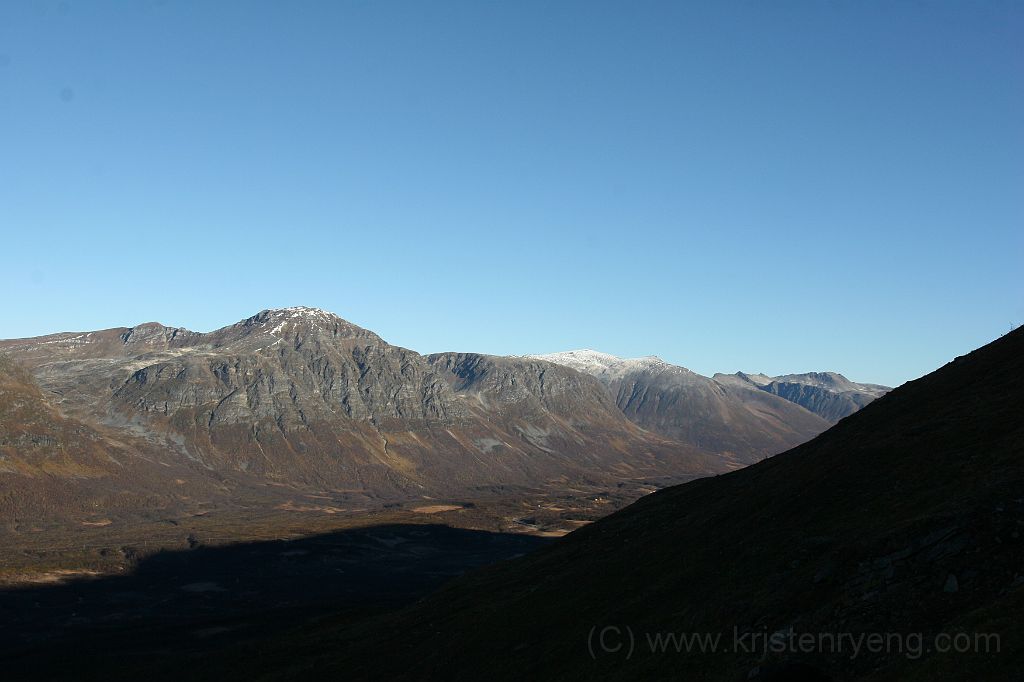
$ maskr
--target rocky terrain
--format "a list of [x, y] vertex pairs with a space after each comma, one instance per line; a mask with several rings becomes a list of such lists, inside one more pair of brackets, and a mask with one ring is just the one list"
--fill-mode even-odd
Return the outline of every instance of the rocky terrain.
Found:
[[6, 528], [16, 531], [26, 522], [30, 528], [43, 519], [66, 519], [69, 515], [80, 518], [83, 523], [99, 522], [124, 510], [143, 511], [152, 507], [185, 502], [190, 499], [202, 499], [212, 503], [225, 498], [223, 484], [199, 470], [194, 462], [169, 459], [152, 441], [129, 430], [113, 429], [67, 415], [49, 401], [28, 371], [6, 358], [0, 356], [0, 518]]
[[665, 485], [729, 471], [812, 437], [828, 425], [825, 420], [771, 392], [749, 385], [725, 385], [654, 359], [627, 361], [600, 355], [605, 370], [593, 372], [594, 355], [582, 367], [564, 358], [497, 357], [468, 353], [419, 354], [393, 345], [334, 314], [311, 308], [267, 310], [208, 334], [158, 324], [0, 341], [0, 538], [8, 549], [0, 557], [0, 582], [83, 570], [104, 572], [126, 570], [143, 553], [191, 546], [194, 536], [216, 543], [296, 534], [294, 519], [309, 529], [329, 530], [384, 511], [420, 508], [461, 509], [451, 522], [467, 528], [560, 535]]
[[[1024, 601], [1024, 425], [1019, 414], [1024, 395], [1024, 330], [1017, 330], [921, 379], [904, 384], [804, 445], [742, 470], [662, 490], [537, 552], [466, 577], [403, 611], [373, 620], [310, 627], [260, 648], [260, 671], [269, 679], [418, 679], [429, 669], [431, 679], [468, 679], [485, 669], [489, 678], [753, 680], [1017, 680], [1024, 665], [1024, 631], [1018, 614]], [[660, 633], [708, 635], [703, 644], [654, 646]], [[211, 671], [239, 662], [247, 649], [238, 649]]]
[[518, 490], [590, 488], [629, 483], [649, 490], [666, 482], [727, 471], [739, 465], [738, 459], [645, 431], [621, 415], [597, 379], [542, 361], [450, 354], [428, 357], [388, 344], [375, 334], [319, 309], [294, 308], [265, 311], [211, 334], [148, 323], [134, 327], [0, 342], [3, 360], [0, 405], [7, 415], [0, 427], [0, 508], [7, 520], [52, 515], [77, 517], [133, 507], [194, 511], [219, 500], [252, 498], [286, 504], [299, 492], [320, 495], [340, 511], [395, 501]]
[[754, 388], [780, 397], [799, 405], [833, 423], [855, 412], [892, 389], [885, 386], [852, 382], [841, 374], [833, 372], [816, 372], [772, 377], [761, 374], [748, 374], [739, 372], [733, 375], [715, 374], [713, 379], [723, 385], [744, 388]]
[[[0, 630], [8, 673], [40, 679], [135, 679], [140, 676], [206, 679], [373, 679], [468, 678], [485, 669], [491, 678], [707, 679], [1011, 679], [1024, 638], [1014, 619], [1024, 594], [1019, 531], [1024, 525], [1024, 436], [1017, 416], [1024, 337], [1019, 331], [877, 399], [805, 445], [745, 468], [772, 446], [829, 422], [767, 386], [799, 385], [840, 395], [884, 390], [829, 375], [703, 377], [653, 358], [625, 361], [610, 357], [509, 358], [468, 353], [414, 354], [322, 310], [270, 310], [206, 335], [157, 325], [0, 342], [0, 509], [5, 550], [0, 568]], [[934, 639], [938, 633], [998, 633], [1003, 654], [956, 657], [888, 651], [854, 656], [816, 650], [637, 651], [627, 657], [592, 645], [593, 630], [607, 625], [638, 638], [662, 632], [786, 637], [791, 633], [894, 632]], [[512, 559], [465, 577], [417, 602], [451, 577], [501, 559]], [[603, 516], [668, 482], [701, 479], [650, 494], [615, 514]]]
[[[322, 310], [301, 307], [266, 311], [208, 334], [152, 323], [126, 328], [0, 341], [3, 409], [10, 410], [1, 425], [0, 508], [6, 518], [86, 515], [133, 508], [196, 510], [204, 505], [249, 497], [281, 504], [294, 503], [295, 491], [326, 496], [338, 510], [394, 501], [551, 487], [583, 489], [628, 483], [641, 491], [674, 481], [727, 471], [804, 441], [823, 430], [829, 422], [786, 399], [798, 378], [758, 385], [743, 381], [718, 382], [653, 358], [625, 361], [591, 352], [515, 358], [449, 353], [426, 356], [389, 344], [375, 334]], [[806, 399], [811, 408], [828, 401]]]
[[[706, 450], [731, 456], [745, 463], [751, 463], [805, 442], [825, 430], [840, 417], [845, 416], [884, 392], [883, 386], [871, 388], [850, 382], [835, 374], [817, 374], [772, 378], [755, 375], [716, 375], [712, 379], [654, 357], [625, 359], [591, 350], [578, 350], [531, 357], [562, 365], [593, 376], [603, 383], [627, 418], [643, 428]], [[818, 376], [837, 379], [831, 382], [811, 383]]]

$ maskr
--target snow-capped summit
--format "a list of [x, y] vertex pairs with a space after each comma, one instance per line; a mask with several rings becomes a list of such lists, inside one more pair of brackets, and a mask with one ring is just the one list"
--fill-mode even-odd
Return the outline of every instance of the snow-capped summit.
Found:
[[623, 358], [590, 349], [576, 350], [537, 355], [531, 355], [526, 357], [548, 361], [594, 376], [606, 382], [615, 380], [631, 372], [647, 370], [669, 370], [673, 369], [690, 372], [684, 368], [667, 363], [657, 356], [648, 356], [636, 358]]
[[298, 334], [307, 339], [312, 334], [335, 338], [369, 338], [380, 339], [376, 335], [347, 321], [335, 314], [318, 308], [303, 306], [284, 308], [266, 309], [231, 326], [210, 333], [220, 344], [231, 338], [258, 336], [262, 337], [291, 338]]
[[319, 308], [303, 306], [292, 306], [294, 307], [278, 308], [265, 310], [260, 313], [276, 319], [285, 318], [289, 319], [304, 318], [327, 320], [339, 317], [333, 313]]

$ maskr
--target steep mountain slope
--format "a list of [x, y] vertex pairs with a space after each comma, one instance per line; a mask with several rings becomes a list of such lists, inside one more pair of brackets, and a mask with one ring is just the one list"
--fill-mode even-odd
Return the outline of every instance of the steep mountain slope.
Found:
[[[1024, 330], [1018, 330], [882, 397], [807, 444], [740, 471], [663, 490], [570, 535], [551, 548], [464, 578], [405, 612], [360, 626], [322, 626], [263, 650], [263, 679], [423, 679], [469, 679], [485, 672], [490, 679], [604, 679], [783, 680], [798, 679], [943, 680], [1016, 679], [1024, 663], [1024, 632], [1018, 614], [1024, 599], [1024, 422], [1019, 414], [1024, 395]], [[658, 652], [649, 638], [663, 632], [719, 635], [699, 646]], [[854, 648], [854, 637], [873, 633], [882, 644]], [[938, 652], [958, 641], [957, 652]]]
[[189, 498], [200, 497], [213, 501], [222, 495], [221, 487], [186, 464], [162, 465], [158, 452], [147, 443], [129, 433], [116, 433], [66, 417], [47, 402], [30, 374], [8, 358], [0, 356], [0, 518], [17, 525], [39, 519], [81, 514], [92, 516], [127, 508], [146, 509], [177, 504], [187, 508]]
[[[229, 488], [273, 483], [371, 499], [394, 499], [514, 486], [534, 488], [580, 481], [603, 485], [628, 480], [679, 479], [729, 470], [737, 464], [638, 429], [611, 409], [597, 381], [546, 363], [457, 358], [429, 360], [412, 351], [390, 345], [375, 334], [324, 311], [307, 307], [264, 311], [233, 325], [206, 334], [150, 323], [135, 327], [0, 342], [0, 349], [31, 372], [40, 409], [126, 442], [131, 461], [147, 456], [165, 467], [187, 469]], [[68, 448], [65, 456], [77, 467], [90, 466], [90, 448]], [[19, 471], [0, 474], [0, 489], [17, 489]], [[59, 477], [70, 489], [94, 485], [71, 473]], [[123, 468], [106, 468], [96, 475], [118, 478]]]
[[591, 350], [580, 350], [533, 357], [562, 365], [592, 375], [605, 385], [626, 417], [643, 428], [708, 451], [726, 454], [746, 463], [754, 462], [808, 440], [828, 428], [828, 422], [791, 402], [763, 391], [752, 391], [745, 385], [725, 385], [681, 367], [669, 364], [655, 357], [624, 359]]
[[747, 374], [739, 372], [733, 375], [715, 374], [713, 379], [721, 384], [736, 387], [758, 389], [778, 396], [799, 405], [833, 423], [855, 412], [892, 389], [885, 386], [852, 382], [842, 375], [834, 372], [817, 372], [769, 377], [762, 374]]
[[[624, 417], [611, 401], [604, 387], [590, 376], [545, 361], [464, 353], [446, 353], [428, 356], [428, 363], [451, 377], [453, 389], [461, 396], [466, 398], [471, 410], [493, 425], [503, 424], [504, 431], [511, 434], [507, 441], [522, 439], [547, 452], [577, 452], [576, 464], [585, 467], [602, 467], [613, 452], [619, 462], [610, 468], [617, 475], [628, 479], [636, 476], [635, 461], [637, 452], [646, 450], [667, 470], [678, 468], [684, 475], [713, 470], [724, 471], [739, 465], [730, 458], [711, 455], [699, 449], [676, 445], [689, 455], [684, 459], [672, 454], [665, 441], [641, 429]], [[504, 442], [490, 444], [490, 449], [500, 452], [509, 446]]]

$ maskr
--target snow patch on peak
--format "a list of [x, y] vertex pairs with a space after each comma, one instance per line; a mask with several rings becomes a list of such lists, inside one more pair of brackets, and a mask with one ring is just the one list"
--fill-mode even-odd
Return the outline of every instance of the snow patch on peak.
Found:
[[590, 367], [594, 368], [611, 367], [623, 362], [623, 359], [613, 355], [589, 349], [580, 349], [541, 355], [526, 356], [540, 359], [575, 368]]
[[766, 389], [771, 384], [798, 384], [816, 388], [839, 394], [844, 393], [857, 392], [879, 397], [891, 389], [887, 387], [878, 385], [853, 382], [838, 372], [812, 372], [772, 376], [761, 373], [738, 372], [734, 374], [715, 374], [714, 379], [720, 383], [734, 383], [738, 382]]
[[281, 336], [286, 327], [297, 324], [304, 326], [311, 325], [321, 329], [331, 329], [344, 322], [341, 318], [334, 314], [318, 308], [301, 306], [283, 308], [265, 309], [238, 324], [242, 327], [252, 328], [260, 328], [260, 330], [275, 336]]
[[591, 349], [574, 350], [547, 354], [524, 356], [528, 358], [549, 361], [597, 377], [605, 381], [612, 381], [620, 378], [633, 371], [654, 370], [676, 370], [689, 373], [687, 369], [667, 363], [657, 356], [648, 356], [637, 358], [623, 358]]
[[854, 382], [838, 372], [827, 371], [825, 372], [811, 372], [778, 376], [773, 378], [774, 381], [782, 383], [793, 383], [811, 386], [837, 393], [860, 392], [879, 397], [892, 389], [884, 386]]
[[324, 319], [334, 319], [338, 317], [334, 314], [319, 308], [302, 306], [293, 306], [295, 307], [280, 308], [264, 310], [260, 314], [264, 314], [274, 318], [286, 318], [290, 319], [301, 318]]

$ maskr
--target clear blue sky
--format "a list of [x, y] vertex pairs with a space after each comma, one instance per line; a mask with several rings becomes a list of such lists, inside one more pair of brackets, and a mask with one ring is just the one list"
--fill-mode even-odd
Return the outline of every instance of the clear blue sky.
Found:
[[454, 349], [518, 355], [587, 347], [627, 356], [655, 354], [700, 372], [838, 370], [857, 380], [895, 384], [920, 375], [1024, 322], [1024, 9], [1022, 3], [792, 2], [35, 2], [0, 2], [0, 215], [3, 303], [0, 338], [110, 327], [155, 320], [205, 332], [269, 307], [308, 305], [326, 308], [420, 353]]

